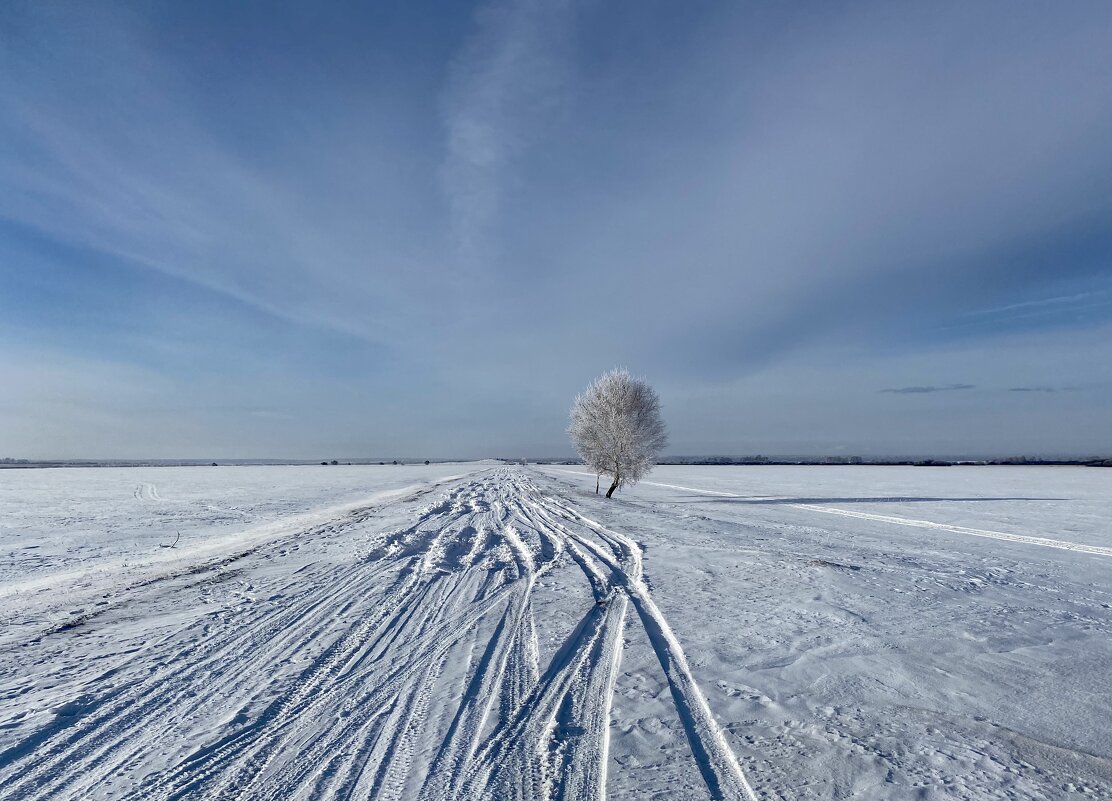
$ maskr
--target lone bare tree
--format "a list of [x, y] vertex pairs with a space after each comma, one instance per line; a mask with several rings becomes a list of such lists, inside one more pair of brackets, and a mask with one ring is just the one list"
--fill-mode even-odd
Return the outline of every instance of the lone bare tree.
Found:
[[644, 476], [656, 462], [658, 455], [667, 443], [667, 431], [660, 414], [660, 401], [655, 391], [644, 381], [633, 377], [625, 369], [615, 369], [598, 378], [581, 394], [577, 396], [571, 410], [569, 432], [580, 458], [598, 475], [607, 474], [614, 479], [605, 497], [610, 498], [615, 490], [621, 486], [634, 483]]

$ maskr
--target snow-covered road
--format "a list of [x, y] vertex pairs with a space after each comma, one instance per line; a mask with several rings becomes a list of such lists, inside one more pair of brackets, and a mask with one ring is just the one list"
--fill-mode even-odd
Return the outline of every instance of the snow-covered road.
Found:
[[[419, 485], [379, 484], [372, 500], [313, 495], [316, 506], [260, 518], [249, 504], [182, 552], [145, 539], [81, 540], [55, 572], [40, 559], [3, 574], [5, 636], [0, 639], [0, 798], [8, 799], [522, 799], [1087, 798], [1112, 797], [1112, 707], [1107, 696], [1112, 618], [1112, 560], [1096, 551], [1064, 552], [1029, 542], [970, 539], [948, 518], [922, 534], [955, 540], [907, 542], [902, 515], [824, 513], [839, 506], [783, 495], [748, 496], [725, 484], [692, 489], [706, 474], [667, 476], [609, 503], [593, 496], [582, 477], [561, 470], [474, 465], [443, 470]], [[173, 520], [229, 502], [150, 480], [129, 484], [132, 503], [180, 505]], [[8, 533], [0, 542], [18, 564], [20, 538]], [[753, 497], [789, 499], [794, 503], [736, 503]], [[51, 538], [43, 531], [30, 552], [40, 552]], [[1015, 550], [1000, 557], [988, 543]]]
[[[398, 530], [374, 531], [375, 509], [350, 509], [337, 518], [183, 576], [174, 574], [133, 589], [127, 604], [117, 604], [115, 619], [90, 620], [19, 645], [39, 676], [5, 676], [10, 727], [37, 709], [36, 697], [67, 698], [43, 721], [0, 753], [0, 783], [6, 799], [118, 797], [177, 798], [412, 798], [585, 799], [605, 797], [612, 696], [627, 626], [642, 626], [657, 656], [707, 794], [722, 799], [755, 798], [693, 675], [681, 646], [643, 579], [638, 543], [584, 517], [519, 471], [501, 468], [458, 482]], [[140, 497], [155, 495], [147, 484]]]

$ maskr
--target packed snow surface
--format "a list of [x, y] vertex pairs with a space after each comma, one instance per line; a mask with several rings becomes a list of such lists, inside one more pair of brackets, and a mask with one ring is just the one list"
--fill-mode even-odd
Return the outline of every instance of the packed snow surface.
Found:
[[0, 471], [0, 798], [9, 799], [658, 799], [1112, 799], [1112, 471], [1082, 468], [662, 467], [609, 502], [594, 494], [594, 477], [575, 467], [517, 467], [472, 463], [432, 466], [116, 468]]

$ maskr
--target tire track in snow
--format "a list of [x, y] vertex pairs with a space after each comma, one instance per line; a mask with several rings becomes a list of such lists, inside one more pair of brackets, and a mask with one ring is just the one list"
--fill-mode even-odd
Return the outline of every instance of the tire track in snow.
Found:
[[[435, 587], [421, 584], [421, 577], [432, 572], [431, 554], [437, 553], [447, 527], [437, 524], [426, 539], [420, 536], [431, 520], [439, 520], [451, 504], [440, 504], [423, 511], [417, 524], [398, 535], [393, 548], [395, 558], [406, 558], [398, 583], [388, 596], [373, 606], [371, 616], [359, 622], [313, 665], [311, 676], [303, 675], [291, 692], [274, 703], [260, 717], [227, 736], [217, 749], [202, 748], [190, 762], [204, 765], [190, 777], [189, 790], [206, 787], [206, 796], [243, 798], [288, 742], [304, 728], [300, 718], [311, 718], [342, 694], [341, 712], [350, 705], [354, 688], [342, 686], [342, 681], [352, 664], [358, 664], [370, 649], [387, 650], [406, 622], [429, 607], [422, 601]], [[438, 628], [430, 634], [415, 637], [410, 649], [418, 652], [408, 663], [387, 672], [387, 680], [377, 694], [364, 699], [364, 709], [377, 712], [382, 703], [393, 701], [388, 691], [400, 672], [419, 668], [421, 663], [435, 657], [435, 646], [446, 632]], [[217, 777], [216, 788], [207, 788], [206, 781], [218, 773], [215, 766], [227, 766]], [[348, 731], [363, 718], [358, 716], [346, 722], [341, 731]], [[406, 544], [407, 536], [415, 538], [417, 543]], [[486, 609], [471, 610], [480, 614]], [[181, 797], [179, 792], [168, 797]]]
[[[1112, 556], [1112, 547], [1091, 545], [1062, 540], [981, 529], [896, 516], [862, 512], [815, 504], [792, 503], [783, 505], [803, 510], [913, 527], [933, 529], [974, 536], [1033, 545], [1102, 556]], [[751, 496], [649, 481], [643, 481], [649, 485], [713, 496], [751, 500], [779, 500], [787, 496]], [[579, 471], [560, 470], [565, 473], [594, 477], [593, 473]]]
[[567, 519], [577, 520], [592, 529], [617, 552], [621, 554], [622, 564], [617, 563], [598, 546], [578, 537], [582, 543], [623, 578], [621, 588], [629, 597], [637, 611], [652, 647], [668, 680], [675, 705], [700, 770], [713, 798], [757, 800], [757, 796], [745, 777], [738, 761], [709, 707], [706, 696], [696, 683], [681, 645], [643, 580], [643, 564], [641, 548], [635, 541], [580, 514], [549, 496], [544, 499], [548, 506]]
[[[606, 799], [611, 707], [626, 627], [639, 620], [657, 656], [708, 792], [713, 798], [748, 801], [756, 799], [692, 675], [681, 646], [643, 581], [642, 549], [632, 540], [585, 517], [517, 471], [498, 469], [460, 480], [401, 529], [374, 534], [371, 548], [337, 562], [310, 562], [279, 581], [274, 603], [239, 609], [223, 623], [205, 619], [147, 645], [143, 659], [89, 702], [88, 709], [68, 724], [43, 730], [0, 757], [0, 781], [6, 800], [81, 799], [105, 794], [154, 801], [197, 799], [418, 799], [425, 801], [484, 798], [512, 801]], [[580, 574], [591, 591], [579, 616], [549, 660], [541, 663], [533, 598], [540, 579], [562, 565], [561, 581]], [[307, 529], [298, 541], [309, 542], [362, 533], [375, 523], [371, 515], [348, 515]], [[275, 548], [268, 570], [287, 552]], [[158, 753], [162, 764], [147, 767]]]
[[1021, 535], [887, 515], [883, 515], [809, 504], [794, 504], [795, 508], [836, 515], [913, 527], [933, 529], [974, 536], [1021, 543], [1102, 556], [1112, 556], [1112, 547], [1097, 546], [1076, 543], [1048, 538]]
[[[197, 629], [209, 626], [207, 622], [196, 624], [179, 637], [166, 639], [151, 651], [170, 652], [155, 659], [163, 666], [115, 697], [88, 699], [93, 712], [61, 730], [52, 738], [7, 782], [5, 771], [0, 767], [0, 782], [5, 782], [13, 799], [32, 791], [49, 791], [65, 785], [76, 795], [90, 781], [130, 759], [129, 741], [140, 740], [147, 728], [164, 726], [168, 718], [184, 719], [206, 699], [222, 694], [229, 686], [251, 680], [259, 671], [239, 672], [223, 669], [236, 653], [250, 652], [265, 642], [273, 661], [289, 653], [277, 647], [301, 648], [329, 620], [337, 608], [354, 602], [360, 570], [356, 565], [331, 576], [317, 576], [307, 592], [287, 607], [279, 607], [272, 616], [246, 620], [246, 625], [223, 640], [197, 635]], [[339, 523], [326, 527], [332, 531], [350, 519], [346, 515]], [[61, 768], [63, 764], [78, 776], [72, 778]], [[204, 684], [205, 693], [197, 693], [197, 686]]]
[[[271, 641], [271, 648], [282, 654], [282, 646], [298, 649], [304, 640], [288, 627], [295, 621], [312, 622], [314, 613], [325, 600], [325, 592], [310, 594], [306, 602], [281, 610], [274, 618], [262, 617], [222, 642], [206, 639], [197, 631], [208, 626], [207, 622], [196, 624], [187, 632], [186, 641], [193, 641], [176, 653], [171, 653], [179, 641], [171, 637], [150, 650], [159, 666], [144, 679], [130, 683], [123, 691], [86, 699], [92, 711], [58, 730], [16, 771], [10, 774], [0, 767], [0, 779], [13, 799], [32, 791], [47, 791], [66, 785], [75, 792], [98, 775], [96, 769], [109, 770], [130, 758], [129, 741], [139, 739], [147, 728], [164, 725], [167, 717], [181, 719], [187, 717], [204, 702], [196, 687], [203, 682], [209, 696], [220, 694], [231, 684], [251, 676], [219, 670], [233, 652], [251, 647], [253, 641], [264, 638]], [[76, 779], [66, 773], [78, 768], [81, 772]]]

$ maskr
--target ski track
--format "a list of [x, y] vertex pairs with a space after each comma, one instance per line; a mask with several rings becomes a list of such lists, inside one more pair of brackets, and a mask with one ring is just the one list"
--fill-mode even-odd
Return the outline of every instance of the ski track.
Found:
[[[286, 574], [271, 603], [251, 603], [227, 616], [207, 615], [141, 645], [144, 657], [71, 682], [81, 689], [70, 710], [0, 754], [0, 786], [5, 800], [127, 798], [147, 801], [369, 798], [401, 801], [605, 799], [612, 699], [627, 628], [639, 621], [656, 656], [710, 798], [757, 801], [692, 672], [678, 638], [657, 606], [643, 577], [642, 550], [634, 540], [578, 513], [561, 498], [545, 493], [523, 472], [498, 467], [459, 481], [404, 528], [375, 534], [372, 510], [310, 528], [296, 541], [351, 536], [364, 545], [347, 559], [311, 561]], [[546, 662], [541, 662], [533, 597], [538, 583], [558, 566], [578, 570], [592, 593], [579, 619]], [[287, 540], [259, 550], [255, 558], [278, 560], [300, 547]], [[136, 500], [161, 502], [153, 484], [136, 488]], [[414, 743], [439, 743], [430, 753], [415, 751]]]
[[[1112, 556], [1112, 547], [1091, 545], [1050, 538], [1015, 534], [895, 516], [863, 512], [816, 504], [794, 503], [787, 506], [808, 511], [887, 523], [911, 527], [932, 529], [980, 537], [1103, 556]], [[696, 488], [658, 482], [644, 481], [649, 485], [713, 496], [754, 500], [778, 500], [779, 496], [749, 496], [713, 490]], [[561, 472], [593, 477], [593, 473], [579, 471], [561, 470]]]

